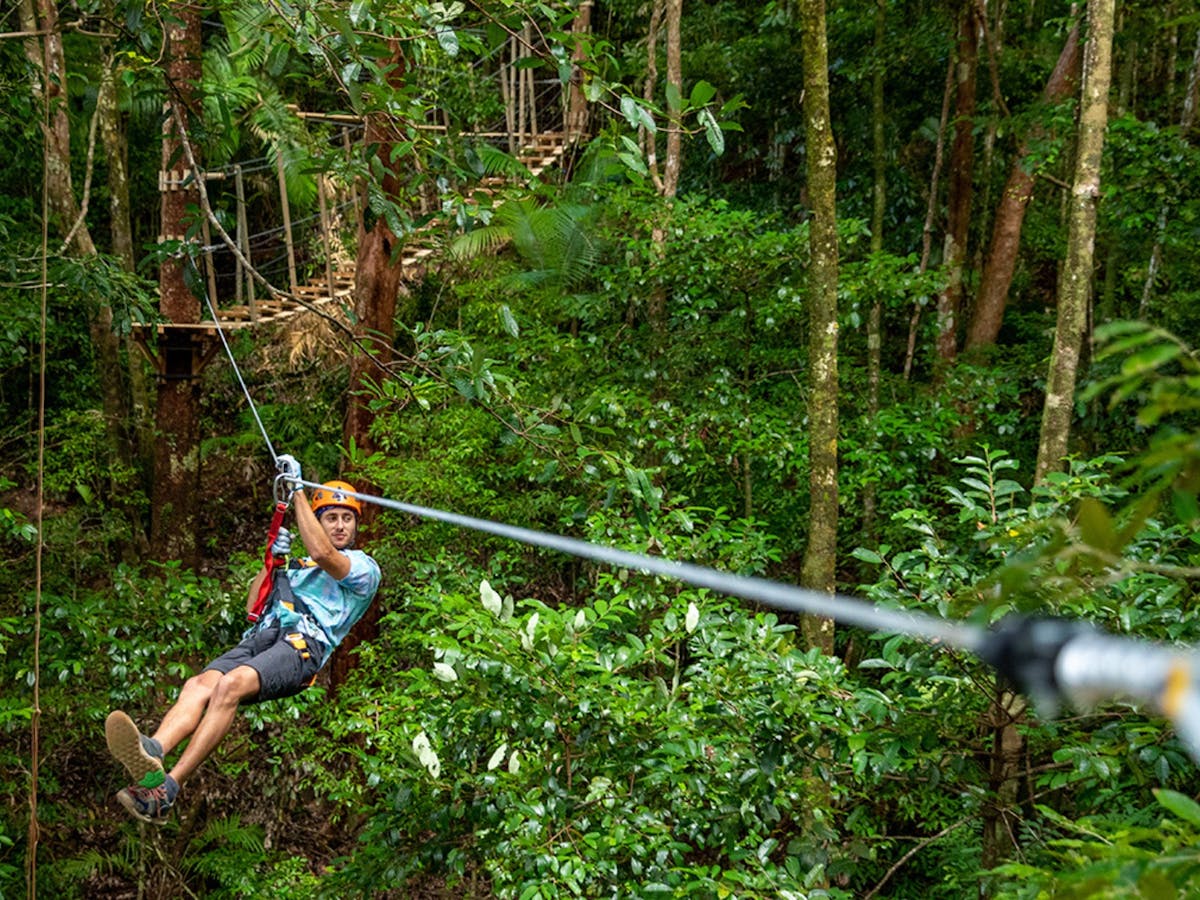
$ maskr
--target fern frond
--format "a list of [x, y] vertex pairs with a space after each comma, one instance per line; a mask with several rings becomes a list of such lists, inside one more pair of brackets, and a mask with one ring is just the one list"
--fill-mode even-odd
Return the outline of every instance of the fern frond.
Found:
[[459, 235], [450, 243], [449, 254], [453, 259], [464, 260], [473, 259], [483, 255], [496, 252], [511, 240], [511, 234], [505, 226], [489, 225]]
[[483, 175], [503, 177], [524, 183], [530, 178], [529, 170], [516, 158], [501, 149], [489, 144], [480, 144], [475, 149], [482, 168]]

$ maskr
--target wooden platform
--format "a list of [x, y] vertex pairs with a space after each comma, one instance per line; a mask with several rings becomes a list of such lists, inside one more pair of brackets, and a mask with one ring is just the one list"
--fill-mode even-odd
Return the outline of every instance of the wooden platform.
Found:
[[[291, 296], [283, 294], [247, 303], [217, 307], [218, 322], [210, 318], [192, 323], [134, 323], [131, 333], [162, 378], [192, 378], [201, 371], [220, 346], [218, 330], [237, 330], [253, 326], [282, 324], [301, 314], [333, 303], [353, 307], [355, 274], [352, 262], [341, 261], [331, 277], [319, 275], [295, 289]], [[518, 157], [534, 179], [560, 162], [565, 153], [567, 144], [564, 134], [552, 132], [538, 135], [532, 144], [519, 148]], [[424, 263], [438, 251], [431, 237], [437, 223], [432, 223], [409, 236], [402, 258], [402, 266], [416, 268]], [[491, 184], [492, 179], [484, 179], [481, 188], [491, 194], [501, 184]]]

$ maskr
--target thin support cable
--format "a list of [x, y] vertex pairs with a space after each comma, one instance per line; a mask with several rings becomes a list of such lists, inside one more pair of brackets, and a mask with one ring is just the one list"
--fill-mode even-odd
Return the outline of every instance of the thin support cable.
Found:
[[225, 335], [224, 331], [211, 298], [206, 293], [205, 300], [210, 313], [213, 317], [217, 332], [254, 418], [258, 426], [273, 462], [278, 463], [278, 458], [249, 390], [244, 380]]

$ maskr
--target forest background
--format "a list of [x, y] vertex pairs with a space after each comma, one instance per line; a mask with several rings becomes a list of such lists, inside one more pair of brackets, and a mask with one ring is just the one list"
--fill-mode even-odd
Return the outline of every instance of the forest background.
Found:
[[[5, 9], [1, 36], [0, 535], [6, 554], [0, 605], [0, 895], [76, 897], [505, 896], [893, 897], [1192, 896], [1200, 879], [1195, 765], [1168, 721], [1115, 703], [1044, 718], [978, 659], [952, 649], [771, 610], [635, 572], [618, 571], [392, 512], [368, 516], [365, 543], [386, 572], [372, 615], [311, 691], [247, 711], [161, 831], [130, 822], [111, 800], [123, 774], [103, 750], [102, 720], [116, 706], [150, 728], [185, 678], [236, 638], [273, 501], [273, 452], [297, 455], [310, 479], [345, 475], [382, 496], [986, 625], [1014, 611], [1059, 615], [1131, 636], [1196, 645], [1200, 630], [1191, 608], [1200, 547], [1197, 317], [1200, 171], [1196, 123], [1200, 19], [1191, 3], [816, 2], [278, 3], [19, 0]], [[205, 306], [246, 304], [251, 293], [304, 315], [229, 331], [230, 351], [256, 405], [253, 415], [222, 346], [200, 325]], [[517, 136], [559, 132], [554, 166], [536, 171]], [[301, 286], [334, 282], [334, 264], [352, 273], [337, 302], [319, 304]]]

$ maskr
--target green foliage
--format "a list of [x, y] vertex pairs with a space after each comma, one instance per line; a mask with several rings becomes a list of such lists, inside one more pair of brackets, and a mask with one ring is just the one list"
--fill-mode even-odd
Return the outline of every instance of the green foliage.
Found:
[[[171, 884], [139, 880], [141, 832], [102, 806], [117, 774], [97, 765], [99, 722], [114, 703], [153, 718], [187, 675], [238, 636], [248, 556], [244, 514], [263, 475], [261, 438], [221, 362], [204, 379], [204, 471], [213, 576], [114, 561], [128, 511], [140, 512], [140, 479], [111, 463], [86, 331], [99, 299], [112, 306], [118, 329], [151, 315], [152, 291], [104, 258], [50, 261], [48, 524], [42, 674], [47, 878], [63, 897], [131, 884], [163, 895], [264, 896], [453, 892], [478, 896], [959, 897], [980, 892], [981, 820], [996, 807], [987, 770], [1000, 687], [976, 661], [900, 638], [839, 631], [840, 660], [798, 648], [792, 621], [634, 573], [612, 573], [387, 513], [372, 546], [387, 571], [383, 636], [362, 649], [350, 684], [250, 710], [188, 794], [198, 799], [152, 848]], [[604, 27], [577, 45], [600, 137], [573, 165], [574, 184], [496, 203], [473, 190], [482, 177], [519, 173], [520, 159], [460, 137], [500, 120], [496, 56], [534, 13], [549, 52], [527, 63], [556, 95], [572, 74], [568, 4], [261, 5], [221, 1], [205, 24], [204, 76], [192, 134], [207, 165], [279, 156], [296, 206], [311, 204], [319, 171], [366, 180], [367, 213], [404, 236], [424, 220], [408, 202], [420, 193], [470, 231], [470, 282], [446, 268], [415, 289], [389, 376], [369, 388], [377, 456], [339, 447], [346, 372], [339, 362], [302, 377], [271, 359], [250, 374], [268, 434], [312, 469], [333, 475], [346, 455], [388, 495], [789, 581], [806, 533], [806, 234], [800, 87], [792, 78], [798, 25], [788, 4], [702, 3], [684, 15], [685, 84], [644, 99], [646, 4], [607, 3]], [[1040, 173], [1001, 345], [986, 359], [935, 372], [930, 308], [943, 274], [916, 271], [952, 29], [942, 7], [888, 10], [884, 47], [871, 50], [870, 15], [851, 5], [831, 11], [831, 78], [840, 185], [843, 549], [860, 543], [859, 497], [877, 488], [880, 541], [854, 553], [860, 571], [879, 568], [872, 599], [954, 617], [1043, 610], [1097, 622], [1117, 632], [1195, 643], [1190, 574], [1197, 568], [1196, 369], [1193, 351], [1147, 324], [1104, 329], [1076, 460], [1041, 486], [1029, 485], [1060, 230], [1065, 110], [1055, 110], [1030, 162]], [[991, 883], [1013, 895], [1191, 891], [1197, 816], [1186, 795], [1194, 766], [1163, 722], [1109, 706], [1073, 719], [1018, 722], [1027, 742], [1020, 809], [1012, 810], [1022, 864], [999, 868]], [[1196, 321], [1195, 156], [1157, 81], [1133, 85], [1133, 111], [1112, 121], [1100, 212], [1107, 315], [1138, 309], [1152, 245], [1165, 248], [1147, 308], [1190, 335]], [[3, 269], [0, 371], [5, 489], [31, 483], [40, 268], [39, 109], [20, 42], [0, 44]], [[68, 93], [77, 186], [99, 65], [114, 53], [131, 140], [135, 209], [153, 208], [160, 155], [160, 23], [137, 2], [113, 9], [119, 35], [100, 53], [87, 27], [71, 31]], [[0, 507], [0, 539], [11, 553], [0, 609], [1, 730], [0, 893], [19, 892], [31, 629], [31, 525], [7, 498]], [[980, 101], [992, 169], [976, 171], [976, 197], [992, 199], [1062, 41], [1061, 23], [1012, 7], [998, 77], [1014, 116]], [[867, 88], [877, 70], [885, 75], [888, 197], [884, 254], [867, 257], [862, 223], [872, 194]], [[680, 198], [666, 206], [653, 194], [635, 128], [661, 140], [673, 109], [689, 137]], [[348, 160], [322, 125], [303, 128], [290, 106], [386, 117], [399, 128], [390, 146], [362, 145]], [[866, 418], [864, 319], [877, 299], [884, 307], [882, 411]], [[98, 154], [88, 223], [105, 238], [104, 155]], [[1157, 42], [1162, 22], [1133, 6], [1125, 34]], [[912, 375], [900, 375], [913, 311], [922, 310]], [[260, 200], [276, 195], [270, 171], [247, 181]], [[260, 355], [257, 335], [234, 340], [243, 361]], [[279, 849], [311, 817], [311, 844]], [[146, 266], [184, 248], [170, 241], [147, 254]], [[134, 243], [154, 244], [150, 215]], [[218, 215], [233, 219], [213, 180]]]
[[1200, 806], [1188, 795], [1161, 788], [1153, 792], [1156, 802], [1167, 814], [1151, 824], [1128, 824], [1113, 816], [1088, 816], [1073, 822], [1045, 808], [1039, 810], [1050, 821], [1050, 827], [1061, 835], [1047, 842], [1052, 868], [1015, 863], [1002, 866], [1000, 872], [1010, 879], [1009, 886], [995, 895], [1004, 900], [1021, 900], [1051, 896], [1058, 898], [1137, 898], [1190, 896], [1200, 890], [1200, 854], [1196, 849], [1200, 840]]
[[[437, 873], [454, 884], [485, 876], [496, 896], [659, 895], [805, 896], [828, 864], [813, 799], [822, 793], [814, 779], [822, 737], [839, 730], [836, 661], [794, 648], [792, 628], [768, 614], [747, 618], [724, 600], [635, 577], [597, 575], [594, 586], [572, 606], [499, 596], [485, 580], [473, 594], [465, 593], [475, 567], [448, 556], [406, 585], [407, 611], [389, 618], [386, 637], [368, 650], [353, 710], [339, 725], [351, 735], [373, 720], [360, 760], [366, 779], [362, 801], [373, 812], [363, 845], [333, 882], [360, 892], [381, 881], [397, 884], [421, 871]], [[417, 665], [380, 681], [369, 674], [397, 641]], [[819, 828], [806, 840], [791, 824], [815, 819]], [[708, 535], [706, 542], [720, 548], [737, 528]]]

